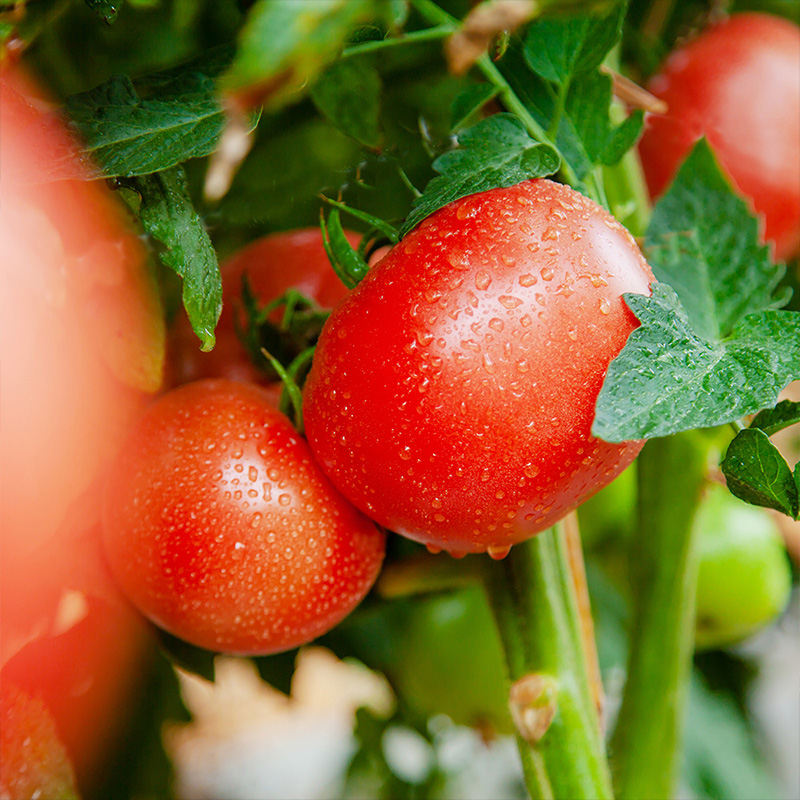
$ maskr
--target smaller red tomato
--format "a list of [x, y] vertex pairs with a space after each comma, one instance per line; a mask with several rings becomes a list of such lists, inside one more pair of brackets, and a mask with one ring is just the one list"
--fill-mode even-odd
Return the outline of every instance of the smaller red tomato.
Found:
[[797, 253], [800, 242], [800, 28], [785, 19], [762, 14], [742, 14], [710, 27], [671, 55], [647, 88], [669, 105], [666, 116], [651, 115], [639, 147], [650, 192], [656, 197], [662, 193], [697, 140], [705, 135], [734, 184], [751, 202], [765, 223], [765, 239], [774, 242], [776, 258], [786, 259]]
[[[264, 376], [252, 362], [236, 333], [235, 319], [243, 325], [246, 321], [238, 306], [241, 300], [242, 279], [245, 275], [260, 305], [268, 304], [293, 287], [324, 309], [332, 308], [347, 294], [347, 290], [330, 265], [319, 228], [307, 228], [267, 235], [255, 241], [235, 254], [221, 266], [223, 286], [223, 310], [216, 329], [217, 343], [212, 352], [204, 353], [199, 348], [199, 342], [185, 317], [180, 317], [170, 341], [172, 384], [177, 385], [202, 378], [222, 377], [245, 382], [263, 382]], [[361, 237], [357, 233], [346, 231], [345, 235], [352, 246], [357, 247]]]
[[382, 561], [386, 537], [339, 495], [315, 463], [305, 442], [259, 387], [222, 379], [192, 383], [166, 394], [144, 414], [132, 431], [111, 477], [104, 505], [104, 538], [110, 565], [126, 594], [144, 615], [172, 634], [203, 648], [242, 654], [269, 654], [301, 645], [332, 628], [358, 604], [374, 582]]

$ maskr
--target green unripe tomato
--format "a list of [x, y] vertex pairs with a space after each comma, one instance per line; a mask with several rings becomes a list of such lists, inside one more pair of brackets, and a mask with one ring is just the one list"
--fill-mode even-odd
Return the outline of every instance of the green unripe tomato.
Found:
[[786, 606], [791, 589], [791, 572], [783, 541], [775, 523], [765, 511], [751, 506], [735, 498], [724, 487], [714, 486], [709, 491], [698, 511], [695, 521], [700, 559], [697, 596], [696, 647], [701, 648], [719, 647], [744, 639], [777, 617]]
[[468, 725], [500, 733], [512, 733], [513, 725], [508, 708], [506, 670], [500, 642], [487, 602], [480, 588], [474, 587], [441, 596], [419, 599], [398, 644], [399, 668], [393, 678], [397, 691], [417, 713], [427, 716], [445, 714], [458, 724]]

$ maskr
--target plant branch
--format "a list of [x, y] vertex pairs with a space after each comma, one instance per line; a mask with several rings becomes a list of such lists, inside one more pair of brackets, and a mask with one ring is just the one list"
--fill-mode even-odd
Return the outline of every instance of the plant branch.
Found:
[[672, 797], [680, 751], [684, 713], [691, 669], [698, 562], [692, 527], [705, 477], [709, 443], [703, 434], [695, 431], [649, 441], [638, 460], [639, 503], [638, 528], [631, 543], [630, 564], [634, 614], [627, 679], [617, 725], [611, 742], [612, 764], [618, 796], [624, 800]]
[[512, 690], [531, 683], [541, 691], [528, 694], [532, 701], [527, 708], [518, 709], [514, 717], [527, 713], [531, 723], [517, 736], [527, 785], [532, 798], [559, 798], [603, 800], [612, 796], [609, 775], [596, 711], [589, 686], [590, 682], [583, 645], [579, 610], [563, 526], [559, 525], [515, 547], [507, 558], [498, 562], [487, 561], [484, 566], [484, 583], [504, 648]]

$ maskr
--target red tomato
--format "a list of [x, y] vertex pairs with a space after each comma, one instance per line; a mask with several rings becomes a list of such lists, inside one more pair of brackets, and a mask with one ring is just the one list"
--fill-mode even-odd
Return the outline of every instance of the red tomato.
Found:
[[800, 28], [785, 19], [758, 14], [742, 14], [710, 27], [673, 53], [647, 88], [669, 105], [666, 116], [650, 116], [639, 148], [650, 192], [656, 197], [663, 192], [696, 141], [705, 135], [734, 184], [751, 200], [756, 212], [763, 218], [766, 239], [774, 243], [776, 257], [784, 259], [796, 254], [800, 245]]
[[42, 114], [40, 97], [19, 73], [7, 71], [0, 76], [0, 349], [3, 431], [0, 439], [3, 497], [0, 513], [0, 659], [3, 681], [12, 681], [45, 703], [80, 777], [91, 776], [125, 710], [125, 699], [137, 679], [144, 641], [142, 624], [118, 591], [105, 566], [99, 539], [99, 479], [134, 417], [160, 385], [164, 351], [164, 330], [159, 302], [147, 276], [141, 244], [125, 224], [125, 217], [101, 182], [78, 181], [38, 182], [54, 162], [74, 161], [75, 173], [81, 173], [75, 146], [59, 122]]
[[105, 543], [110, 564], [125, 592], [142, 613], [174, 635], [207, 649], [243, 654], [269, 654], [303, 644], [335, 626], [359, 603], [379, 574], [386, 537], [342, 498], [317, 466], [305, 442], [259, 387], [225, 380], [207, 380], [185, 385], [167, 394], [147, 410], [132, 431], [112, 475], [104, 508]]
[[381, 524], [411, 538], [455, 553], [489, 551], [495, 555], [549, 526], [612, 479], [637, 455], [640, 443], [608, 444], [590, 436], [595, 403], [609, 363], [638, 324], [621, 297], [623, 292], [648, 293], [652, 275], [631, 235], [603, 210], [571, 188], [540, 179], [470, 196], [437, 211], [394, 248], [334, 312], [323, 330], [306, 388], [304, 417], [308, 439], [321, 465], [349, 500]]
[[[263, 237], [241, 250], [221, 266], [223, 285], [223, 310], [216, 330], [217, 344], [208, 354], [201, 351], [199, 341], [184, 316], [177, 322], [170, 344], [172, 383], [176, 385], [203, 378], [221, 377], [246, 382], [263, 382], [264, 376], [255, 366], [237, 336], [234, 322], [237, 305], [241, 299], [242, 277], [246, 274], [254, 293], [262, 305], [273, 301], [291, 288], [295, 288], [325, 309], [334, 307], [348, 292], [331, 266], [323, 244], [319, 227], [276, 233]], [[361, 239], [359, 234], [347, 231], [346, 236], [355, 248]], [[244, 314], [238, 320], [244, 325]]]

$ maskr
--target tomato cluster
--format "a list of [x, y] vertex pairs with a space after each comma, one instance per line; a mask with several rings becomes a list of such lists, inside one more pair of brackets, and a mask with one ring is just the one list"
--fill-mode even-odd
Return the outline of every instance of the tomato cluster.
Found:
[[[303, 407], [313, 454], [261, 389], [224, 380], [193, 382], [171, 392], [145, 414], [131, 435], [110, 482], [104, 513], [108, 558], [125, 592], [150, 619], [178, 636], [209, 649], [243, 653], [270, 653], [308, 641], [333, 626], [362, 598], [376, 577], [383, 553], [383, 537], [366, 517], [402, 534], [456, 554], [487, 550], [494, 556], [548, 526], [610, 480], [636, 456], [640, 443], [607, 444], [590, 436], [595, 401], [607, 367], [637, 323], [621, 298], [624, 291], [646, 292], [652, 276], [631, 236], [609, 214], [566, 186], [541, 180], [467, 197], [435, 213], [393, 250], [333, 313], [320, 340]], [[289, 275], [322, 303], [335, 302], [340, 287], [326, 292], [320, 233], [304, 231], [258, 241], [224, 268], [225, 280], [237, 282], [245, 271], [264, 300], [286, 288]], [[227, 310], [221, 335], [230, 340], [233, 313]]]

